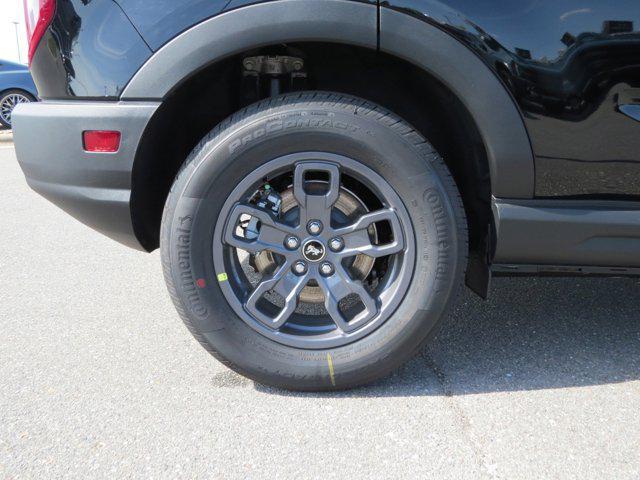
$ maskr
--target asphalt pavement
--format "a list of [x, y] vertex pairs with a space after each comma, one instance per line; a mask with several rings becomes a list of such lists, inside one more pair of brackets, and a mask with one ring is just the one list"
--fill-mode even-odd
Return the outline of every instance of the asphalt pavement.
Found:
[[484, 302], [467, 292], [435, 341], [401, 371], [373, 386], [335, 394], [296, 394], [260, 386], [231, 372], [206, 353], [189, 334], [173, 309], [163, 282], [158, 253], [142, 254], [119, 245], [77, 222], [27, 188], [10, 143], [0, 141], [0, 478], [320, 478], [324, 479], [391, 478], [580, 478], [640, 478], [640, 283], [633, 279], [494, 278], [490, 301]]

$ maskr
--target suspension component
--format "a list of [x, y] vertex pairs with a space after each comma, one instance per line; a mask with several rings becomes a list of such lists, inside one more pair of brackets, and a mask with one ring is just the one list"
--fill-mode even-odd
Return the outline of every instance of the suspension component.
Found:
[[[278, 192], [273, 189], [269, 183], [265, 183], [259, 190], [253, 198], [253, 200], [258, 208], [269, 211], [277, 217], [280, 216], [282, 204], [282, 200]], [[250, 240], [257, 238], [259, 233], [259, 220], [255, 217], [251, 217], [245, 228], [245, 237]]]
[[247, 104], [263, 98], [276, 96], [283, 93], [305, 89], [307, 74], [304, 70], [304, 62], [302, 58], [290, 56], [272, 55], [245, 57], [242, 62], [243, 72], [243, 95]]

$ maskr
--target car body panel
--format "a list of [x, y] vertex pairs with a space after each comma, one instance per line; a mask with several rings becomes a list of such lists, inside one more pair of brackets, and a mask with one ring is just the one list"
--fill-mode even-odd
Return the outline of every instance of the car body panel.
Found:
[[[222, 14], [201, 23], [176, 37], [155, 53], [136, 74], [122, 94], [122, 99], [163, 99], [193, 72], [257, 45], [287, 43], [301, 41], [331, 41], [361, 46], [374, 50], [378, 47], [383, 51], [408, 60], [437, 77], [450, 89], [462, 99], [477, 124], [487, 149], [494, 194], [512, 198], [532, 198], [534, 185], [533, 155], [520, 113], [503, 85], [477, 57], [456, 40], [439, 29], [397, 12], [385, 11], [379, 21], [384, 32], [377, 38], [377, 9], [372, 5], [341, 0], [279, 0], [250, 6]], [[271, 18], [280, 18], [275, 27]], [[450, 57], [455, 57], [458, 61], [452, 65]]]
[[462, 41], [487, 63], [508, 87], [523, 113], [536, 157], [536, 182], [535, 193], [537, 197], [640, 197], [640, 124], [622, 113], [619, 108], [626, 101], [638, 104], [638, 95], [634, 95], [640, 83], [640, 2], [629, 0], [610, 2], [603, 0], [527, 0], [520, 2], [505, 2], [494, 0], [385, 0], [382, 5], [403, 12], [439, 26]]
[[103, 0], [88, 2], [84, 0], [57, 0], [56, 14], [53, 21], [40, 42], [31, 64], [32, 73], [42, 99], [61, 100], [73, 98], [94, 99], [117, 99], [126, 84], [144, 61], [151, 56], [152, 52], [118, 5], [111, 0]]
[[499, 80], [480, 59], [454, 38], [434, 26], [393, 10], [381, 9], [379, 50], [407, 60], [433, 75], [461, 100], [477, 126], [484, 144], [489, 165], [492, 191], [495, 196], [510, 198], [532, 198], [534, 193], [534, 161], [530, 143], [521, 115], [514, 101]]
[[[153, 2], [147, 2], [136, 0], [115, 0], [123, 9], [151, 48], [157, 50], [180, 33], [197, 24], [216, 15], [249, 5], [257, 3], [263, 3], [270, 0], [157, 0]], [[358, 0], [351, 0], [367, 2], [376, 5], [376, 1]]]
[[[477, 54], [503, 82], [521, 111], [535, 156], [535, 197], [549, 197], [638, 198], [640, 190], [640, 123], [622, 112], [627, 106], [621, 99], [630, 99], [632, 105], [639, 103], [633, 94], [640, 85], [640, 3], [630, 0], [607, 2], [600, 0], [528, 0], [524, 2], [500, 2], [496, 0], [384, 0], [381, 11], [391, 9], [439, 27]], [[258, 2], [250, 0], [189, 0], [150, 2], [131, 0], [105, 0], [90, 2], [78, 0], [59, 0], [56, 18], [36, 54], [33, 77], [46, 79], [39, 88], [42, 97], [51, 99], [78, 98], [117, 99], [135, 74], [155, 52], [182, 32], [214, 16]], [[284, 17], [272, 16], [274, 28]], [[382, 21], [380, 36], [388, 34]], [[322, 14], [314, 17], [321, 22]]]
[[16, 89], [22, 90], [27, 92], [35, 98], [38, 98], [38, 93], [32, 77], [27, 67], [24, 65], [0, 59], [0, 93], [7, 90]]
[[133, 0], [115, 0], [120, 6], [143, 37], [149, 46], [154, 51], [183, 31], [194, 25], [222, 12], [230, 0], [156, 0], [152, 2]]
[[[640, 237], [634, 222], [640, 188], [640, 124], [637, 120], [640, 103], [640, 40], [636, 29], [640, 20], [640, 4], [634, 1], [574, 0], [504, 2], [497, 0], [391, 0], [378, 3], [353, 0], [185, 0], [149, 2], [138, 0], [59, 0], [55, 19], [37, 49], [32, 72], [44, 98], [70, 100], [63, 108], [74, 127], [67, 143], [42, 134], [59, 151], [60, 168], [57, 172], [37, 158], [45, 151], [30, 147], [35, 134], [27, 132], [30, 124], [43, 133], [52, 125], [57, 103], [46, 102], [47, 118], [33, 107], [18, 108], [18, 155], [32, 186], [90, 225], [125, 244], [139, 247], [129, 216], [131, 170], [144, 129], [156, 109], [127, 110], [142, 101], [157, 106], [185, 79], [219, 60], [245, 50], [275, 44], [310, 41], [348, 43], [395, 55], [424, 69], [456, 93], [479, 127], [490, 164], [496, 233], [498, 258], [501, 262], [571, 264], [586, 262], [592, 265], [620, 267], [626, 255], [635, 250]], [[78, 150], [81, 122], [89, 128], [104, 125], [105, 117], [113, 129], [127, 129], [129, 114], [137, 119], [119, 154], [123, 171], [111, 172], [86, 167], [89, 156]], [[589, 214], [555, 256], [546, 251], [560, 219], [577, 219]], [[601, 230], [603, 217], [613, 217], [616, 230], [627, 236], [624, 246]], [[551, 204], [558, 198], [581, 199], [581, 205]], [[92, 119], [98, 98], [109, 109]], [[606, 204], [614, 197], [629, 201], [623, 204]], [[601, 239], [594, 243], [587, 240], [594, 231]], [[119, 186], [110, 185], [116, 174]], [[70, 169], [80, 168], [79, 178]]]

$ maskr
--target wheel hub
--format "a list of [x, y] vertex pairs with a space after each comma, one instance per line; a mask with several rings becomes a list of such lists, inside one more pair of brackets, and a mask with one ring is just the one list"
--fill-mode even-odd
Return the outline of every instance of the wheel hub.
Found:
[[[367, 210], [363, 202], [357, 198], [354, 193], [341, 186], [338, 199], [334, 207], [344, 218], [351, 219], [367, 212]], [[373, 267], [375, 259], [366, 255], [358, 255], [352, 260], [351, 269], [356, 279], [363, 280], [369, 275]], [[274, 271], [277, 263], [271, 251], [263, 250], [254, 256], [254, 266], [259, 273], [263, 274]], [[300, 301], [305, 303], [320, 304], [324, 302], [324, 296], [321, 288], [312, 281], [310, 285], [305, 286], [300, 294]], [[293, 193], [293, 187], [289, 187], [280, 194], [282, 203], [281, 208], [282, 216], [286, 218], [294, 213], [298, 206]], [[368, 231], [372, 239], [377, 240], [376, 228], [372, 225]], [[327, 182], [315, 182], [315, 188], [321, 189]]]

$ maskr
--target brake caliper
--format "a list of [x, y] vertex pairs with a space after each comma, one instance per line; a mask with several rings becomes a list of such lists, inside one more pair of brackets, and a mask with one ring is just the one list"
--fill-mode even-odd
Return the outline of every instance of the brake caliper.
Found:
[[[282, 200], [278, 192], [274, 191], [269, 183], [265, 183], [254, 196], [252, 200], [258, 208], [268, 211], [278, 217], [280, 216], [281, 210]], [[255, 217], [252, 216], [245, 228], [245, 238], [252, 240], [258, 237], [259, 231], [259, 220]]]

